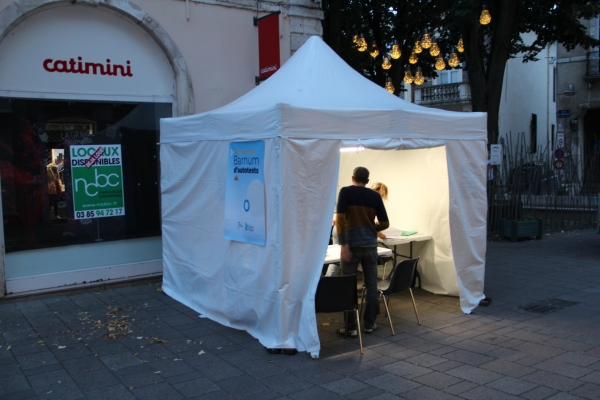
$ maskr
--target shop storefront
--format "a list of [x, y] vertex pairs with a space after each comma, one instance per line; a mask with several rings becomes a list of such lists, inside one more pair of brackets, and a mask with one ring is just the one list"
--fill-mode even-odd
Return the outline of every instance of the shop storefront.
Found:
[[285, 5], [233, 1], [224, 6], [201, 0], [193, 1], [159, 2], [146, 0], [114, 2], [110, 1], [0, 0], [0, 171], [2, 224], [0, 234], [3, 250], [0, 256], [0, 297], [29, 294], [118, 280], [157, 276], [162, 273], [159, 126], [160, 118], [186, 115], [218, 108], [253, 89], [258, 71], [258, 40], [253, 19], [272, 12], [279, 12], [282, 63], [311, 35], [320, 33], [321, 7], [310, 0], [297, 0]]
[[162, 268], [158, 162], [159, 118], [172, 116], [175, 102], [173, 71], [167, 59], [156, 43], [131, 22], [109, 11], [85, 7], [62, 7], [47, 8], [14, 26], [0, 44], [0, 102], [0, 165], [4, 247], [4, 273], [7, 294], [23, 293], [105, 280], [157, 274]]

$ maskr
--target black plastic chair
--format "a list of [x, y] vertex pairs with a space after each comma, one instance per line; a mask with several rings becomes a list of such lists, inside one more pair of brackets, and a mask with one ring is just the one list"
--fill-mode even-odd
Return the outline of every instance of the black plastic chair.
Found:
[[[388, 305], [390, 295], [394, 293], [399, 293], [408, 289], [410, 293], [418, 324], [420, 325], [420, 321], [411, 287], [419, 259], [419, 257], [414, 259], [404, 260], [397, 264], [391, 274], [391, 278], [377, 282], [377, 288], [379, 293], [383, 298], [386, 311], [392, 332], [393, 336], [395, 333]], [[361, 303], [361, 312], [362, 310], [362, 305], [364, 302], [367, 288], [363, 287]]]
[[[355, 312], [357, 320], [357, 327], [360, 349], [360, 353], [363, 354], [362, 338], [360, 328], [360, 318], [358, 308], [357, 283], [357, 279], [356, 275], [343, 275], [341, 276], [326, 276], [321, 278], [318, 285], [315, 297], [315, 309], [317, 313], [348, 312]], [[348, 332], [347, 323], [346, 325], [346, 332]]]
[[393, 256], [381, 256], [379, 257], [378, 258], [377, 264], [379, 267], [379, 265], [383, 266], [382, 279], [382, 280], [386, 279], [386, 273], [385, 275], [386, 270], [386, 266], [388, 262], [392, 261], [393, 263]]

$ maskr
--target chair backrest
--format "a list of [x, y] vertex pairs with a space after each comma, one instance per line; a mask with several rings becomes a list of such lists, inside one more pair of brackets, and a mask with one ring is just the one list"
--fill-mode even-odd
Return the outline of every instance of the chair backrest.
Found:
[[356, 275], [344, 275], [340, 276], [326, 276], [321, 278], [318, 285], [315, 297], [315, 308], [317, 313], [322, 312], [340, 312], [355, 309], [358, 303], [357, 288], [357, 279]]
[[401, 292], [410, 288], [412, 284], [414, 275], [416, 270], [419, 259], [419, 257], [414, 259], [404, 260], [398, 263], [392, 274], [389, 287], [385, 290], [382, 291], [384, 295], [388, 296], [393, 293]]

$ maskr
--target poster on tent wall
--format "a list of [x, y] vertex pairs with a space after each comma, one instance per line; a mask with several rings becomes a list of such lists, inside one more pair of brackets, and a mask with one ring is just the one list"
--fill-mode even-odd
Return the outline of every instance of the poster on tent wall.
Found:
[[225, 208], [225, 238], [232, 240], [266, 246], [266, 232], [265, 213], [266, 209], [264, 179], [264, 141], [249, 141], [245, 142], [231, 142], [229, 148]]
[[74, 215], [75, 219], [86, 219], [121, 216], [125, 215], [123, 192], [123, 182], [121, 144], [111, 144], [109, 145], [71, 145], [70, 150]]

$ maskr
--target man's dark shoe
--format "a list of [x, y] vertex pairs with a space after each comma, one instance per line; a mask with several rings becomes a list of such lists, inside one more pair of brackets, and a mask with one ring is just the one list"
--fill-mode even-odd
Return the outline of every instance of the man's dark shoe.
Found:
[[348, 330], [348, 332], [346, 332], [346, 328], [340, 328], [336, 330], [336, 332], [338, 335], [345, 336], [353, 337], [354, 338], [358, 336], [358, 331], [356, 330]]
[[282, 349], [276, 348], [266, 348], [267, 352], [270, 354], [280, 354], [282, 353]]

